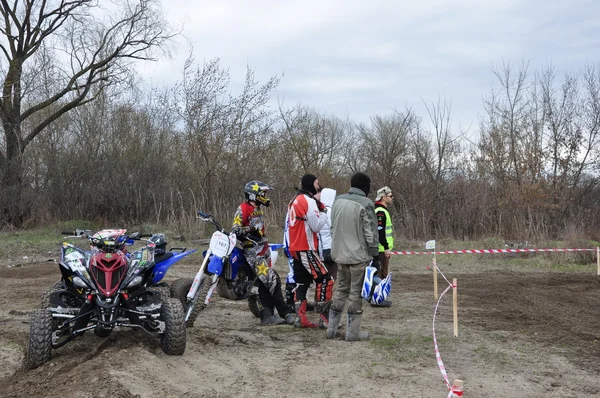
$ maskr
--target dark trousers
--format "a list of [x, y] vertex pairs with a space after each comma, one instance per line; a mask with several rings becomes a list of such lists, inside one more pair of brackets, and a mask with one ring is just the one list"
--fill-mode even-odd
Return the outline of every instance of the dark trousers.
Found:
[[384, 252], [380, 252], [379, 255], [379, 261], [380, 267], [378, 270], [378, 276], [382, 279], [383, 279], [388, 275], [388, 271], [390, 259], [385, 256]]

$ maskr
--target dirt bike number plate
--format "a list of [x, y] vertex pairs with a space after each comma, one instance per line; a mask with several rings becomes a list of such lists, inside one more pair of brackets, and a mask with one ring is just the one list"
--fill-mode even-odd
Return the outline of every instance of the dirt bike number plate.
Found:
[[213, 254], [219, 257], [224, 257], [230, 254], [233, 249], [235, 242], [232, 243], [229, 236], [221, 232], [218, 231], [213, 233], [210, 243], [210, 248]]

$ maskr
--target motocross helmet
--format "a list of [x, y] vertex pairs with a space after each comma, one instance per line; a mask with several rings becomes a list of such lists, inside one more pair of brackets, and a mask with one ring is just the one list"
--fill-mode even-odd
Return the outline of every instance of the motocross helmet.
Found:
[[390, 292], [391, 288], [391, 277], [392, 273], [390, 272], [384, 279], [375, 286], [371, 300], [371, 304], [375, 304], [378, 305], [383, 303], [387, 298]]
[[102, 230], [97, 232], [88, 238], [89, 241], [92, 246], [100, 250], [107, 252], [113, 252], [124, 249], [127, 242], [126, 229], [108, 229], [106, 230]]
[[122, 252], [108, 253], [109, 252], [98, 251], [91, 256], [90, 263], [90, 268], [93, 279], [101, 294], [107, 297], [113, 296], [117, 291], [126, 274], [128, 261], [126, 254]]
[[164, 254], [166, 251], [167, 241], [165, 235], [161, 233], [157, 233], [159, 234], [153, 234], [150, 238], [149, 240], [154, 243], [155, 243], [155, 247], [154, 254], [157, 256]]
[[261, 204], [268, 207], [270, 204], [270, 199], [266, 197], [266, 192], [274, 189], [270, 186], [258, 180], [254, 180], [247, 183], [244, 188], [244, 192], [246, 200], [250, 201], [254, 201], [258, 204]]
[[377, 270], [375, 267], [367, 266], [365, 270], [365, 274], [361, 294], [363, 298], [372, 304], [381, 304], [386, 300], [391, 290], [391, 277], [392, 273], [390, 273], [382, 280], [376, 276]]
[[377, 269], [369, 265], [365, 268], [365, 272], [362, 289], [361, 291], [361, 295], [365, 300], [370, 301], [375, 285], [375, 276]]

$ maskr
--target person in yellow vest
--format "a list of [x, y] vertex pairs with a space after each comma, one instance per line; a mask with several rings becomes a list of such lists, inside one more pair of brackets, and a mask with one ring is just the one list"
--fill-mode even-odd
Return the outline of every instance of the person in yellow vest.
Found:
[[[387, 185], [377, 190], [375, 205], [375, 210], [377, 218], [377, 223], [379, 243], [379, 262], [380, 266], [378, 270], [378, 276], [383, 280], [388, 274], [388, 269], [394, 243], [392, 220], [387, 209], [387, 207], [391, 205], [393, 200], [393, 195], [392, 191]], [[386, 300], [380, 304], [372, 304], [372, 306], [385, 307], [389, 307], [392, 305], [391, 301]]]

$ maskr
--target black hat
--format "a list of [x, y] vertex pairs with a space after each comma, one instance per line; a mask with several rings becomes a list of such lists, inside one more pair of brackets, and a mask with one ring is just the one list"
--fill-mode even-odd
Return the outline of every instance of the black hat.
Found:
[[312, 193], [313, 195], [317, 194], [317, 191], [314, 185], [314, 183], [317, 179], [316, 175], [310, 174], [306, 174], [302, 176], [301, 181], [301, 189], [308, 192]]
[[370, 177], [363, 173], [359, 172], [358, 172], [351, 177], [351, 187], [357, 188], [361, 190], [366, 194], [364, 195], [368, 195], [370, 191], [370, 185], [371, 181]]

